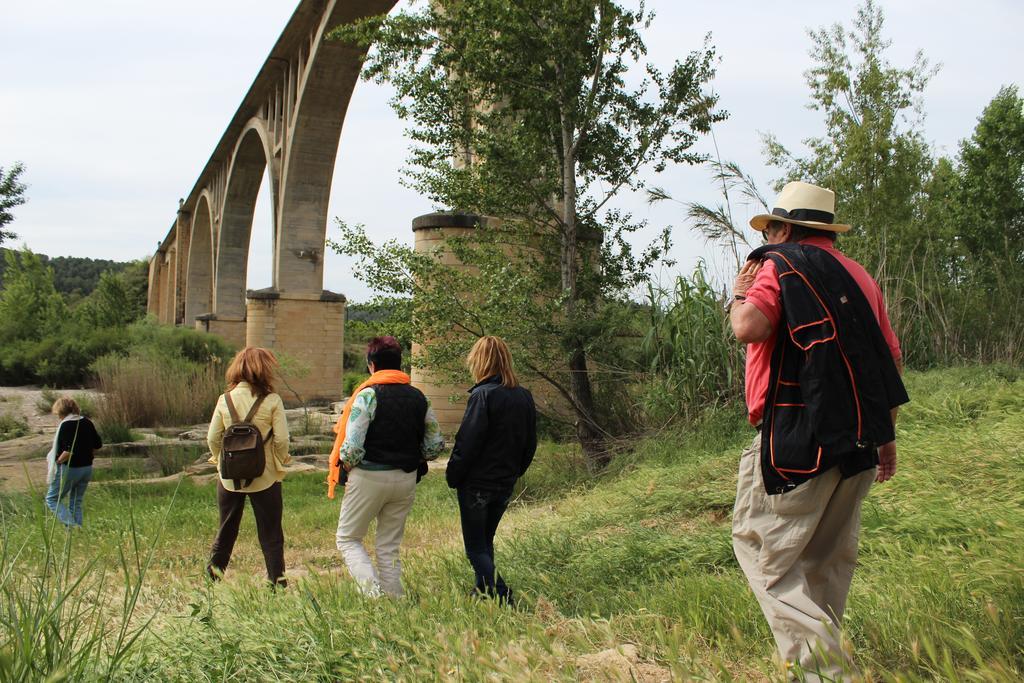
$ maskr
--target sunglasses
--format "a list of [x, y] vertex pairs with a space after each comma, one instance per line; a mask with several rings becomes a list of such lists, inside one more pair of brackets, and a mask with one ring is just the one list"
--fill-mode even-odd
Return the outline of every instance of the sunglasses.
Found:
[[767, 244], [769, 239], [769, 232], [774, 232], [781, 229], [785, 224], [780, 221], [769, 221], [766, 225], [765, 229], [762, 232], [762, 239], [763, 243]]

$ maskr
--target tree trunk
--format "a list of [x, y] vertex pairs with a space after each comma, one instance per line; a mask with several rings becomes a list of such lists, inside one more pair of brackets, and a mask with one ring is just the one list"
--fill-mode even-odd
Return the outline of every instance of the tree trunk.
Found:
[[563, 109], [561, 118], [563, 159], [562, 164], [562, 212], [563, 224], [560, 255], [561, 281], [564, 298], [563, 311], [572, 336], [568, 341], [570, 378], [569, 389], [577, 416], [576, 432], [589, 470], [595, 472], [603, 468], [608, 462], [608, 457], [603, 445], [603, 433], [596, 421], [594, 401], [583, 340], [575, 333], [577, 318], [579, 314], [577, 272], [579, 267], [576, 212], [577, 199], [576, 192], [574, 127]]
[[577, 405], [578, 420], [576, 426], [577, 436], [586, 460], [589, 472], [597, 472], [607, 465], [610, 458], [604, 446], [604, 435], [594, 417], [594, 400], [587, 365], [585, 352], [580, 343], [572, 352], [569, 360], [570, 382], [570, 391]]

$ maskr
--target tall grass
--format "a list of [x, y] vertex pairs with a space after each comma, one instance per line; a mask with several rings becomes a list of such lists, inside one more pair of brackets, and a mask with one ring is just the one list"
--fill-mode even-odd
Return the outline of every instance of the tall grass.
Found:
[[102, 395], [97, 407], [97, 420], [102, 425], [121, 425], [125, 427], [164, 426], [200, 423], [208, 419], [223, 388], [222, 369], [221, 364], [213, 361], [201, 364], [153, 352], [144, 352], [126, 356], [106, 356], [94, 364], [98, 388]]
[[701, 264], [689, 278], [677, 277], [672, 289], [649, 287], [647, 307], [649, 317], [640, 350], [646, 364], [649, 378], [640, 397], [641, 411], [651, 423], [659, 424], [678, 415], [691, 418], [710, 407], [721, 404], [740, 393], [743, 375], [743, 357], [741, 348], [732, 335], [722, 296], [713, 288]]
[[[17, 542], [10, 533], [12, 520], [6, 510], [0, 509], [4, 521], [0, 537], [0, 681], [108, 681], [121, 678], [129, 654], [146, 631], [156, 612], [145, 618], [138, 614], [147, 575], [159, 549], [163, 522], [148, 550], [143, 550], [130, 505], [126, 511], [128, 526], [116, 548], [116, 569], [110, 572], [95, 555], [83, 563], [76, 561], [77, 534], [65, 529], [53, 515], [43, 514], [35, 517], [36, 532]], [[173, 494], [168, 503], [168, 511], [174, 502]]]
[[1018, 267], [1008, 267], [994, 259], [987, 265], [992, 275], [988, 283], [967, 281], [962, 275], [942, 271], [940, 264], [950, 261], [933, 253], [934, 247], [926, 242], [908, 258], [884, 268], [880, 283], [887, 297], [893, 326], [900, 339], [905, 359], [914, 368], [941, 367], [964, 363], [1006, 363], [1016, 365], [1024, 364], [1024, 310], [1008, 303], [1015, 301], [1024, 285], [1024, 271]]
[[[205, 586], [200, 575], [218, 518], [210, 487], [156, 483], [136, 488], [110, 483], [89, 490], [85, 527], [72, 555], [70, 577], [85, 566], [110, 575], [109, 589], [122, 579], [117, 547], [130, 541], [135, 524], [140, 547], [166, 523], [167, 533], [148, 547], [156, 548], [136, 610], [142, 615], [161, 610], [147, 633], [123, 654], [112, 677], [134, 680], [464, 680], [579, 681], [576, 657], [626, 643], [637, 645], [642, 661], [679, 680], [787, 680], [787, 673], [774, 665], [772, 637], [731, 550], [730, 525], [738, 451], [754, 437], [740, 409], [729, 407], [636, 444], [632, 456], [616, 460], [598, 480], [588, 477], [573, 446], [543, 444], [497, 534], [497, 566], [521, 598], [514, 611], [466, 597], [473, 576], [462, 552], [457, 506], [440, 473], [431, 472], [418, 487], [403, 546], [405, 600], [366, 600], [355, 590], [332, 543], [339, 503], [325, 501], [322, 473], [293, 475], [284, 482], [286, 554], [292, 581], [288, 590], [271, 593], [262, 586], [263, 563], [250, 515], [246, 517], [227, 578], [216, 586]], [[860, 557], [844, 625], [857, 663], [870, 681], [1018, 681], [1024, 677], [1024, 579], [1019, 559], [1024, 533], [1024, 371], [996, 365], [907, 374], [912, 401], [900, 414], [899, 467], [895, 479], [872, 490], [864, 506]], [[44, 569], [37, 500], [0, 494], [7, 547], [22, 549], [15, 574], [34, 577]], [[95, 662], [76, 678], [94, 681], [108, 675], [108, 655], [94, 648]], [[29, 627], [11, 619], [0, 637]], [[115, 603], [106, 632], [120, 625]], [[631, 680], [621, 670], [606, 680]]]

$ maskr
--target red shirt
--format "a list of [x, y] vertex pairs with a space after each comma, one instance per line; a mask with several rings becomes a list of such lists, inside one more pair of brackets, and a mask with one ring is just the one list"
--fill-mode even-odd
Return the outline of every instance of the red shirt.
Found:
[[[774, 262], [767, 258], [755, 277], [754, 283], [746, 294], [746, 301], [755, 306], [768, 318], [772, 329], [771, 336], [763, 342], [747, 344], [745, 393], [749, 422], [756, 426], [761, 420], [769, 381], [771, 357], [782, 315], [780, 296], [781, 292], [779, 280]], [[882, 293], [878, 285], [861, 265], [839, 252], [826, 237], [811, 237], [799, 243], [822, 248], [839, 261], [859, 285], [875, 315], [894, 359], [898, 361], [902, 357], [899, 342], [891, 327]]]

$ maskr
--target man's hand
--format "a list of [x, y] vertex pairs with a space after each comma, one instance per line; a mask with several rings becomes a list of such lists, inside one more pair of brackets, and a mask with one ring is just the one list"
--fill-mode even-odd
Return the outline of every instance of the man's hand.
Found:
[[876, 475], [876, 482], [881, 483], [890, 479], [895, 475], [897, 464], [896, 442], [892, 441], [879, 447], [878, 450], [879, 462]]
[[[770, 338], [772, 331], [772, 325], [766, 316], [755, 305], [747, 305], [746, 301], [734, 299], [729, 308], [730, 323], [734, 334], [741, 343], [753, 343], [764, 342]], [[736, 276], [733, 289], [733, 296], [745, 298], [762, 266], [761, 262], [755, 261], [747, 261]]]
[[760, 261], [749, 260], [742, 267], [734, 280], [733, 293], [734, 296], [745, 296], [747, 292], [753, 284], [755, 278], [762, 265]]
[[57, 464], [63, 464], [67, 462], [71, 457], [71, 453], [67, 451], [63, 451], [58, 457], [56, 461]]

